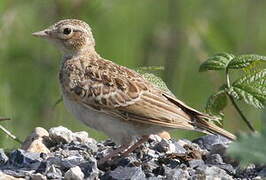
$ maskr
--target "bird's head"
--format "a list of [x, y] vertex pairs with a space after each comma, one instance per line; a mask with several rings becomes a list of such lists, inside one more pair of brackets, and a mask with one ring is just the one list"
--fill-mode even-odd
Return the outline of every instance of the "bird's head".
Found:
[[67, 20], [62, 20], [47, 28], [41, 31], [33, 33], [34, 36], [44, 38], [54, 43], [66, 54], [74, 54], [79, 53], [85, 50], [94, 50], [95, 42], [95, 41], [92, 34], [90, 26], [86, 23], [80, 20], [72, 19], [65, 19]]

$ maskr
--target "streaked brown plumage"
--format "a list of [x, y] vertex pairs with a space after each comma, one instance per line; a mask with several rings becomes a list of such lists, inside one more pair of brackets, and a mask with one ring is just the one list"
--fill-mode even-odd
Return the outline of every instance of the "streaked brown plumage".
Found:
[[59, 77], [65, 104], [70, 111], [80, 120], [89, 126], [98, 130], [102, 131], [114, 139], [117, 143], [124, 144], [129, 144], [133, 141], [135, 137], [161, 133], [166, 130], [179, 129], [194, 130], [209, 133], [219, 134], [230, 139], [235, 139], [235, 136], [206, 120], [211, 118], [209, 115], [199, 112], [183, 103], [172, 95], [158, 88], [145, 79], [141, 75], [134, 71], [104, 59], [97, 54], [95, 50], [95, 42], [89, 26], [83, 21], [72, 19], [60, 21], [54, 25], [42, 31], [33, 34], [33, 35], [46, 38], [56, 43], [60, 48], [64, 54]]

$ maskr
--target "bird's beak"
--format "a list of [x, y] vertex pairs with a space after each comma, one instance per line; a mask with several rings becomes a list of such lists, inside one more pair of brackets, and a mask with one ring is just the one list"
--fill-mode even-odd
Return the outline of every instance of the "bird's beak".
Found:
[[32, 33], [33, 36], [44, 38], [48, 38], [49, 36], [49, 32], [46, 28], [45, 30], [37, 32]]

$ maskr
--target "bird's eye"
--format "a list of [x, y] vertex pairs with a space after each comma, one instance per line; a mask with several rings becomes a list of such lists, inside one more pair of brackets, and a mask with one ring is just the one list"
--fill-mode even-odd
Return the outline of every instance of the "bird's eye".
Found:
[[63, 32], [65, 35], [69, 35], [72, 31], [71, 28], [64, 28]]

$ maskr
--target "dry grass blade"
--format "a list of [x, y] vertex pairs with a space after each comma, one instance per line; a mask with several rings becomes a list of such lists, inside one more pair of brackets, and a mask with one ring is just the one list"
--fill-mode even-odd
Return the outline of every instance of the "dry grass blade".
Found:
[[57, 99], [52, 108], [55, 109], [57, 105], [61, 103], [62, 101], [63, 103], [63, 97], [61, 95], [59, 99]]
[[22, 141], [18, 139], [18, 138], [5, 128], [1, 125], [0, 126], [0, 130], [1, 130], [8, 136], [12, 139], [21, 144], [24, 143]]

